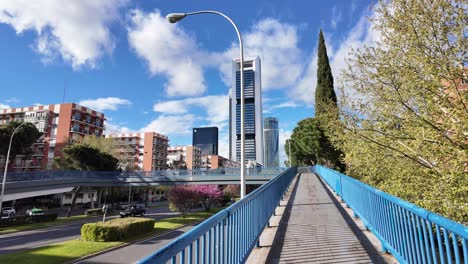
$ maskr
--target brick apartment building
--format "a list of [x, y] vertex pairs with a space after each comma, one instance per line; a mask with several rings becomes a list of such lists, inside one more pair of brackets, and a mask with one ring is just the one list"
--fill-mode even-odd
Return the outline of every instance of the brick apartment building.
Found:
[[[34, 123], [38, 130], [43, 133], [39, 140], [33, 144], [33, 153], [31, 157], [17, 156], [15, 161], [11, 163], [9, 171], [17, 171], [44, 170], [49, 168], [54, 158], [61, 155], [61, 150], [65, 144], [70, 141], [79, 141], [86, 135], [103, 136], [105, 118], [104, 114], [74, 103], [65, 103], [63, 104], [57, 104], [33, 106], [5, 109], [0, 109], [0, 125], [13, 121]], [[5, 156], [0, 156], [0, 168], [4, 168], [5, 160]]]
[[173, 147], [170, 147], [167, 149], [168, 153], [168, 157], [167, 164], [170, 169], [186, 169], [190, 170], [195, 169], [200, 169], [202, 166], [201, 153], [201, 149], [197, 147], [191, 146], [177, 146]]
[[127, 167], [131, 171], [142, 171], [163, 170], [167, 168], [167, 156], [168, 154], [167, 149], [169, 140], [167, 136], [154, 132], [144, 132], [140, 133], [112, 134], [107, 136], [116, 139], [118, 145], [122, 146], [121, 151], [128, 154], [129, 157]]
[[210, 169], [227, 168], [231, 168], [240, 167], [240, 162], [230, 160], [222, 156], [218, 155], [203, 155], [201, 158], [202, 164], [201, 168]]

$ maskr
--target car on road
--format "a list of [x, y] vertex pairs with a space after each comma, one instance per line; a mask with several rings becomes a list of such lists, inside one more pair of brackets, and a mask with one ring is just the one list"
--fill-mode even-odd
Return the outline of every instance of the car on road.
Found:
[[120, 212], [120, 217], [123, 218], [123, 217], [127, 217], [131, 216], [132, 217], [137, 215], [144, 216], [146, 212], [147, 209], [143, 207], [135, 206], [130, 206], [130, 207]]
[[9, 215], [13, 215], [16, 214], [16, 210], [12, 207], [3, 207], [1, 211], [2, 211], [2, 214], [5, 213]]
[[36, 215], [42, 215], [44, 214], [42, 209], [36, 208], [32, 208], [34, 209], [30, 209], [26, 211], [26, 214], [31, 216]]

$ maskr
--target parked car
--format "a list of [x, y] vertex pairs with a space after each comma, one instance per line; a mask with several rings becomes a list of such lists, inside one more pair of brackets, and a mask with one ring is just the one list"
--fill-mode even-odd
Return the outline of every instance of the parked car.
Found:
[[137, 215], [144, 216], [146, 212], [147, 209], [143, 207], [135, 206], [131, 206], [131, 207], [124, 210], [120, 212], [120, 217], [126, 217], [130, 216], [132, 217]]
[[4, 211], [2, 209], [1, 216], [0, 218], [3, 219], [7, 219], [11, 218], [14, 214], [10, 212]]
[[16, 214], [16, 210], [12, 207], [3, 207], [2, 210], [2, 215], [4, 212], [10, 215], [12, 215]]
[[26, 214], [31, 216], [36, 215], [42, 215], [44, 214], [42, 209], [36, 208], [32, 208], [34, 209], [30, 209], [26, 211]]

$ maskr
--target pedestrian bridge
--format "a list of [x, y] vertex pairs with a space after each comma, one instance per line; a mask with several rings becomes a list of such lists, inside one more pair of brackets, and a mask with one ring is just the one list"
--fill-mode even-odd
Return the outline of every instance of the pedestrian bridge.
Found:
[[[213, 216], [151, 255], [143, 259], [138, 263], [245, 263], [254, 248], [259, 246], [260, 235], [269, 225], [270, 219], [286, 193], [290, 193], [289, 200], [283, 215], [266, 263], [387, 263], [390, 253], [398, 263], [468, 263], [468, 227], [426, 210], [376, 189], [345, 175], [321, 166], [316, 166], [315, 171], [310, 168], [304, 168], [298, 171], [294, 168], [285, 171], [241, 200]], [[353, 211], [354, 217], [360, 218], [365, 228], [373, 233], [380, 243], [380, 249], [376, 249], [356, 226], [336, 197], [343, 201]]]
[[[174, 170], [154, 171], [132, 172], [108, 172], [86, 171], [49, 171], [27, 172], [9, 173], [6, 180], [5, 189], [4, 201], [8, 201], [13, 200], [36, 196], [67, 192], [78, 186], [90, 187], [107, 186], [145, 186], [178, 185], [213, 184], [219, 185], [230, 184], [239, 184], [240, 176], [240, 168], [223, 168], [225, 169], [203, 170]], [[286, 168], [266, 168], [261, 170], [255, 169], [247, 169], [246, 174], [246, 180], [247, 184], [264, 184], [284, 171]]]

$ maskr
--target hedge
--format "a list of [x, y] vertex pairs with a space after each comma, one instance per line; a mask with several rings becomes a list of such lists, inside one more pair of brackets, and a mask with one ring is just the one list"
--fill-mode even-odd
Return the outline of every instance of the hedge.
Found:
[[124, 218], [111, 220], [104, 223], [101, 222], [84, 224], [81, 229], [81, 237], [84, 241], [105, 242], [115, 241], [119, 241], [148, 232], [152, 231], [154, 228], [155, 220], [146, 218]]

